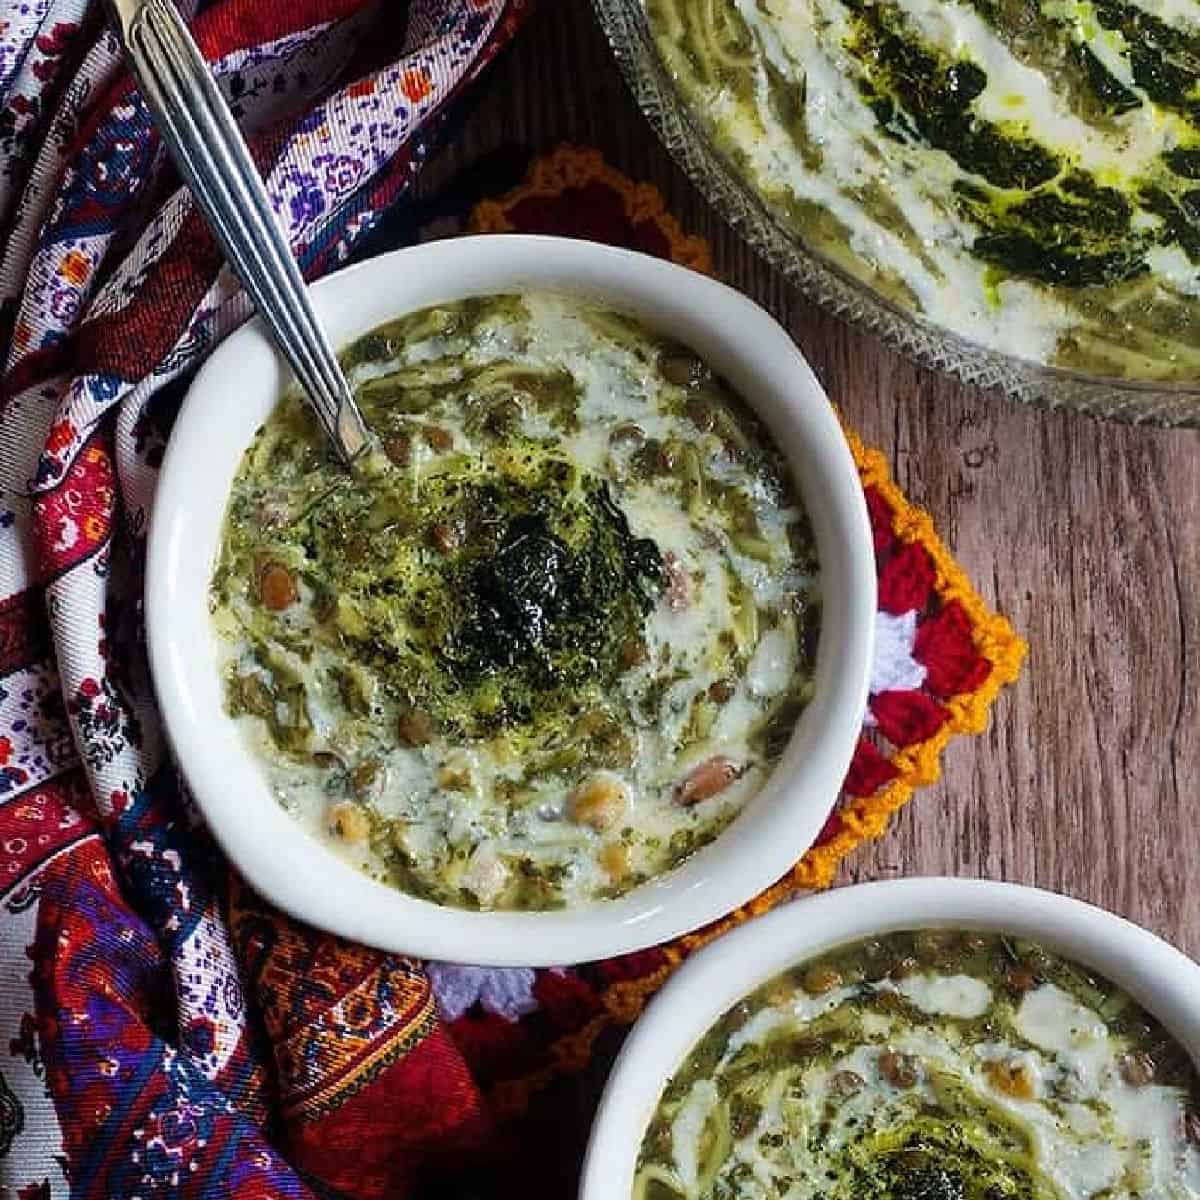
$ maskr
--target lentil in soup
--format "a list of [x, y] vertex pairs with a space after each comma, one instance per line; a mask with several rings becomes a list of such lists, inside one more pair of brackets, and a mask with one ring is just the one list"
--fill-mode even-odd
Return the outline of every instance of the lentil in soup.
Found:
[[543, 909], [614, 897], [671, 868], [716, 836], [763, 786], [811, 692], [819, 610], [814, 542], [783, 458], [742, 400], [693, 353], [614, 312], [561, 296], [535, 293], [474, 299], [417, 312], [368, 333], [343, 354], [349, 377], [379, 446], [350, 474], [330, 459], [320, 431], [295, 395], [283, 398], [248, 449], [234, 484], [211, 600], [225, 650], [226, 707], [245, 727], [281, 805], [359, 868], [412, 894], [444, 904], [491, 909]]

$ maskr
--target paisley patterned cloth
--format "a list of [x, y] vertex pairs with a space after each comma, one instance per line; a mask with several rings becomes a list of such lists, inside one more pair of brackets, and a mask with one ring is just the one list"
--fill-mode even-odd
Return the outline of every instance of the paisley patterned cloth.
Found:
[[[322, 936], [266, 907], [222, 862], [164, 753], [144, 662], [139, 587], [146, 524], [162, 449], [191, 370], [249, 311], [164, 158], [95, 6], [83, 0], [0, 0], [0, 619], [0, 1197], [46, 1197], [569, 1196], [591, 1105], [621, 1031], [684, 956], [737, 921], [832, 879], [838, 861], [935, 775], [949, 737], [982, 728], [993, 697], [1018, 671], [1023, 644], [978, 598], [931, 528], [889, 482], [885, 463], [848, 433], [867, 492], [880, 574], [879, 648], [870, 713], [842, 799], [817, 845], [783, 881], [725, 920], [671, 944], [617, 960], [542, 971], [415, 963]], [[507, 41], [524, 15], [525, 0], [416, 0], [409, 6], [348, 0], [218, 0], [193, 13], [195, 34], [244, 125], [303, 270], [311, 277], [378, 246], [410, 239], [429, 218], [439, 236], [465, 225], [474, 200], [517, 184], [525, 156], [509, 153], [424, 211], [402, 197], [457, 96]], [[654, 189], [627, 181], [591, 151], [563, 150], [534, 164], [526, 183], [473, 209], [472, 228], [555, 232], [613, 241], [710, 270], [707, 245], [680, 232]]]
[[[45, 1197], [402, 1195], [422, 1165], [485, 1141], [488, 1127], [479, 1093], [435, 1014], [428, 980], [418, 965], [319, 936], [264, 909], [232, 879], [208, 842], [165, 757], [141, 648], [139, 579], [155, 475], [183, 377], [250, 309], [170, 168], [96, 0], [5, 0], [0, 12], [0, 625], [0, 1193], [22, 1200]], [[196, 37], [252, 142], [277, 213], [307, 277], [332, 269], [406, 191], [452, 103], [509, 39], [523, 15], [525, 0], [416, 0], [410, 5], [344, 0], [217, 0], [189, 13]]]

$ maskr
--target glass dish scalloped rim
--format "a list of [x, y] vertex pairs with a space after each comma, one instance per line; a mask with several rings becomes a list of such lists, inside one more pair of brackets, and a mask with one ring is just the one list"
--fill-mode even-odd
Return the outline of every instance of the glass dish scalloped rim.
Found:
[[788, 230], [720, 153], [694, 119], [655, 49], [641, 0], [592, 0], [596, 14], [634, 97], [666, 147], [710, 205], [728, 221], [762, 257], [785, 274], [814, 301], [847, 322], [869, 330], [922, 365], [942, 370], [980, 388], [996, 388], [1025, 403], [1048, 409], [1066, 408], [1104, 419], [1169, 427], [1200, 427], [1200, 382], [1175, 384], [1094, 376], [1028, 361], [984, 347], [900, 309], [848, 275]]

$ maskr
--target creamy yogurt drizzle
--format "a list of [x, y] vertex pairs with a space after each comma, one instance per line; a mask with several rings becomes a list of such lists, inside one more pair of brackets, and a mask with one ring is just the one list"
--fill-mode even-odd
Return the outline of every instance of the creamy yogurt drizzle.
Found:
[[[470, 331], [403, 339], [386, 354], [355, 355], [349, 377], [357, 389], [411, 373], [438, 384], [417, 415], [398, 416], [384, 404], [369, 413], [385, 447], [403, 437], [403, 464], [378, 458], [379, 490], [400, 496], [394, 522], [416, 524], [392, 544], [385, 521], [373, 537], [395, 548], [377, 561], [387, 587], [411, 595], [413, 577], [442, 563], [420, 506], [449, 470], [492, 479], [537, 469], [544, 462], [568, 464], [576, 490], [603, 479], [632, 537], [656, 548], [666, 574], [636, 633], [636, 652], [610, 683], [583, 681], [568, 699], [580, 713], [534, 708], [533, 715], [477, 736], [457, 736], [431, 725], [414, 738], [397, 690], [378, 674], [373, 630], [397, 654], [423, 631], [402, 605], [375, 603], [380, 587], [359, 585], [341, 552], [315, 560], [304, 536], [281, 535], [320, 491], [323, 466], [302, 472], [285, 462], [290, 437], [302, 453], [315, 434], [298, 430], [295, 405], [272, 419], [239, 478], [230, 528], [231, 564], [219, 574], [217, 615], [234, 681], [272, 682], [265, 658], [302, 684], [309, 734], [282, 754], [268, 721], [243, 716], [243, 732], [262, 758], [278, 801], [307, 828], [367, 872], [447, 902], [492, 907], [571, 905], [615, 894], [667, 868], [710, 839], [762, 788], [778, 750], [767, 750], [763, 730], [789, 704], [802, 705], [808, 678], [798, 606], [815, 601], [814, 579], [792, 549], [803, 516], [787, 484], [765, 470], [772, 451], [742, 412], [744, 450], [731, 451], [708, 404], [742, 410], [685, 349], [660, 342], [638, 326], [563, 297], [536, 293], [502, 303]], [[480, 425], [478, 396], [439, 401], [436, 389], [493, 366], [518, 380], [500, 399], [554, 380], [555, 407], [517, 399], [517, 415], [501, 436]], [[277, 613], [264, 612], [253, 575], [275, 559], [298, 581], [296, 599]], [[347, 707], [343, 659], [365, 672], [374, 699], [371, 714], [356, 717]], [[594, 753], [597, 726], [577, 731], [593, 715], [616, 750]], [[699, 771], [716, 763], [719, 786], [692, 787]], [[541, 891], [513, 898], [521, 880], [533, 881]], [[678, 383], [666, 378], [672, 354]], [[407, 392], [395, 404], [415, 406]]]
[[[943, 153], [917, 139], [902, 141], [887, 135], [861, 86], [864, 66], [852, 51], [856, 34], [853, 11], [841, 0], [645, 0], [661, 53], [687, 99], [749, 179], [800, 233], [853, 273], [894, 293], [896, 281], [908, 293], [894, 298], [945, 328], [987, 347], [1038, 362], [1057, 363], [1079, 333], [1096, 334], [1094, 314], [1081, 311], [1080, 303], [1104, 311], [1127, 304], [1132, 315], [1150, 303], [1176, 307], [1178, 332], [1164, 343], [1150, 333], [1154, 359], [1109, 322], [1099, 335], [1102, 373], [1190, 379], [1200, 378], [1200, 305], [1200, 266], [1175, 244], [1147, 252], [1148, 273], [1088, 301], [1086, 289], [1059, 289], [997, 270], [972, 251], [980, 230], [962, 211], [955, 195], [958, 184], [984, 182]], [[1138, 107], [1103, 121], [1084, 119], [1067, 100], [1061, 79], [1021, 59], [993, 25], [967, 0], [898, 0], [907, 27], [927, 46], [983, 68], [988, 82], [971, 111], [1006, 128], [1025, 131], [1100, 184], [1134, 196], [1142, 179], [1154, 177], [1163, 154], [1181, 145], [1200, 144], [1200, 129], [1156, 102], [1134, 83], [1124, 38], [1100, 25], [1088, 0], [1043, 0], [1043, 13], [1071, 23], [1079, 40], [1136, 96]], [[737, 89], [702, 78], [681, 48], [671, 19], [716, 20], [724, 11], [735, 12], [752, 37], [753, 102]], [[819, 155], [819, 166], [798, 151], [795, 132], [772, 104], [770, 70], [801, 103], [801, 119], [810, 154]], [[1200, 31], [1200, 7], [1191, 0], [1146, 0], [1143, 9], [1184, 30]], [[836, 238], [807, 218], [786, 216], [786, 203], [809, 202], [837, 219], [841, 230]], [[1160, 218], [1141, 212], [1137, 219], [1148, 228], [1161, 226]]]
[[[1160, 1030], [1137, 1034], [1142, 1024], [1131, 1001], [1102, 981], [1086, 983], [1110, 1017], [1053, 981], [1081, 979], [1076, 968], [1036, 951], [1044, 977], [1014, 975], [986, 950], [971, 952], [962, 970], [901, 967], [904, 977], [864, 980], [853, 950], [836, 959], [842, 983], [814, 993], [839, 979], [824, 967], [801, 968], [764, 986], [713, 1029], [672, 1079], [642, 1149], [635, 1200], [844, 1200], [918, 1195], [922, 1197], [1000, 1196], [1032, 1200], [1193, 1200], [1200, 1195], [1200, 1133], [1194, 1106], [1200, 1098], [1195, 1072], [1169, 1081], [1136, 1074], [1143, 1054], [1163, 1065], [1169, 1040]], [[1006, 1156], [988, 1186], [965, 1170], [962, 1146]], [[896, 1172], [897, 1155], [907, 1156], [908, 1168]], [[908, 1004], [887, 1004], [889, 994]]]

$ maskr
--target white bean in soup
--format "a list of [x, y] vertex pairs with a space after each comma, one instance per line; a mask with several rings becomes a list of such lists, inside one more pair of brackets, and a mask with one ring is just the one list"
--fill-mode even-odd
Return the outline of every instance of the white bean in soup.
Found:
[[666, 1086], [640, 1149], [634, 1200], [1091, 1200], [1192, 1200], [1200, 1195], [1200, 1080], [1188, 1056], [1159, 1023], [1112, 983], [1032, 942], [973, 932], [922, 930], [858, 942], [780, 975], [728, 1011], [704, 1036]]
[[486, 909], [548, 909], [615, 897], [674, 866], [719, 834], [763, 786], [811, 692], [820, 609], [814, 541], [783, 458], [743, 401], [692, 352], [611, 311], [545, 292], [472, 299], [415, 313], [365, 335], [343, 353], [344, 364], [378, 443], [365, 467], [349, 476], [330, 460], [318, 431], [295, 395], [281, 401], [244, 457], [234, 485], [212, 591], [213, 618], [225, 649], [225, 701], [257, 752], [280, 804], [352, 863], [383, 881], [439, 904]]

